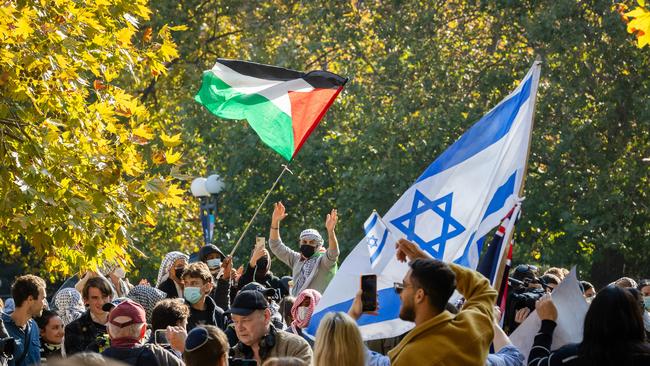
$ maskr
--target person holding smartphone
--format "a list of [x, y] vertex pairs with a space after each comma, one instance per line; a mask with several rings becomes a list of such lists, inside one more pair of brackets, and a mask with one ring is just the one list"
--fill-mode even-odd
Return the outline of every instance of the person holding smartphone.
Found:
[[285, 207], [281, 202], [277, 202], [274, 206], [271, 223], [269, 245], [272, 253], [292, 269], [294, 287], [290, 290], [292, 296], [296, 296], [304, 290], [310, 288], [322, 293], [325, 289], [336, 272], [339, 253], [338, 243], [335, 232], [335, 228], [338, 220], [337, 210], [333, 208], [326, 218], [325, 225], [327, 230], [328, 242], [327, 251], [323, 247], [323, 238], [316, 229], [307, 229], [302, 231], [299, 238], [299, 251], [293, 250], [284, 244], [280, 236], [280, 223], [287, 216]]

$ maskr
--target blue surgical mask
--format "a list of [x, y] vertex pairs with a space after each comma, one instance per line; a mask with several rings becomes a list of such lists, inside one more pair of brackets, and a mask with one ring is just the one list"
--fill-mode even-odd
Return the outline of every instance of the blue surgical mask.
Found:
[[210, 269], [214, 269], [219, 267], [221, 264], [221, 259], [219, 258], [214, 258], [216, 259], [211, 259], [207, 260], [207, 264]]
[[645, 296], [644, 299], [644, 305], [646, 310], [650, 311], [650, 296]]
[[198, 287], [185, 287], [184, 290], [183, 294], [185, 299], [192, 304], [196, 304], [201, 298], [202, 296], [201, 289]]

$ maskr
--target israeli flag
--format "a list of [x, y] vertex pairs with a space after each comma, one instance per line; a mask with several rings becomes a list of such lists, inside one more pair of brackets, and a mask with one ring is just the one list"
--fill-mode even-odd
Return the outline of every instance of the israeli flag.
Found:
[[[541, 63], [536, 62], [515, 90], [491, 110], [436, 159], [388, 211], [383, 217], [388, 229], [397, 239], [405, 238], [414, 242], [435, 258], [476, 268], [483, 238], [488, 232], [500, 224], [501, 220], [514, 206], [523, 182], [531, 136], [532, 121]], [[393, 289], [394, 282], [402, 282], [409, 265], [396, 261], [394, 245], [384, 245], [381, 256], [388, 258], [388, 263], [378, 275], [379, 316], [363, 315], [358, 321], [364, 340], [380, 339], [400, 335], [412, 328], [413, 324], [399, 319], [400, 299]], [[371, 261], [366, 241], [364, 238], [347, 257], [323, 294], [306, 332], [314, 336], [320, 320], [327, 313], [333, 311], [347, 312], [359, 287], [359, 275], [371, 272]]]
[[383, 250], [387, 244], [394, 245], [395, 241], [391, 235], [388, 229], [377, 212], [373, 210], [373, 212], [364, 224], [365, 235], [364, 240], [366, 241], [369, 253], [369, 258], [373, 274], [382, 269], [381, 264], [387, 264], [386, 257], [382, 256]]

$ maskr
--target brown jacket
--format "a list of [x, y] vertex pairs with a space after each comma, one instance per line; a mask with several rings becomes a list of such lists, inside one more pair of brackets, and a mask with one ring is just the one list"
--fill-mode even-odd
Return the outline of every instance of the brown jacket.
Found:
[[446, 310], [440, 314], [415, 327], [405, 337], [397, 346], [388, 353], [392, 366], [448, 366], [452, 365], [473, 366], [484, 366], [493, 337], [492, 316], [492, 310], [498, 293], [490, 287], [489, 281], [480, 274], [464, 267], [453, 264], [448, 264], [456, 275], [457, 289], [466, 299], [462, 310], [455, 316]]
[[[302, 360], [310, 366], [312, 359], [312, 351], [307, 341], [301, 337], [281, 330], [277, 330], [271, 325], [269, 335], [265, 336], [260, 343], [260, 353], [262, 364], [267, 358], [278, 357], [296, 357]], [[251, 348], [240, 342], [231, 349], [230, 356], [237, 359], [254, 359], [253, 352]]]

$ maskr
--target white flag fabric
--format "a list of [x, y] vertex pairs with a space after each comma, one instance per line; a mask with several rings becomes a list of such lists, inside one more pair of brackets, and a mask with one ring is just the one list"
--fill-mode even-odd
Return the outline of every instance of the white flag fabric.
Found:
[[[415, 182], [383, 216], [383, 221], [396, 239], [405, 238], [416, 243], [431, 256], [442, 260], [476, 268], [483, 238], [490, 230], [496, 227], [514, 205], [523, 181], [530, 138], [535, 100], [540, 71], [540, 62], [535, 62], [517, 88], [476, 123], [434, 161]], [[381, 255], [387, 262], [378, 275], [379, 316], [363, 315], [358, 321], [363, 338], [367, 340], [397, 336], [412, 328], [413, 324], [399, 319], [400, 298], [393, 290], [393, 283], [402, 281], [409, 265], [396, 261], [395, 246], [386, 244]], [[363, 238], [343, 262], [322, 297], [306, 330], [307, 334], [314, 336], [320, 320], [327, 312], [348, 310], [359, 287], [359, 276], [372, 270], [367, 243]]]

